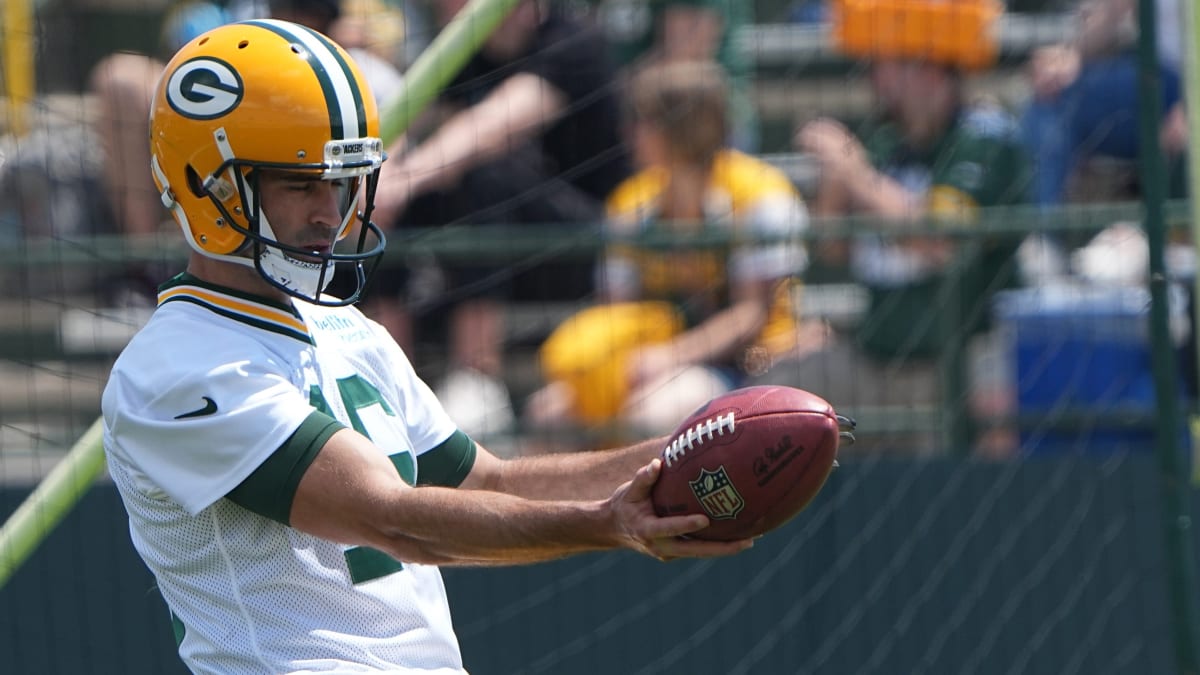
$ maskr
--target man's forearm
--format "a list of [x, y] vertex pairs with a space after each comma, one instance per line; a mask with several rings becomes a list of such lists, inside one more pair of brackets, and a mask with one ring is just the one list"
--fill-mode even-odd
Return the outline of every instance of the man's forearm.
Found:
[[737, 348], [747, 344], [758, 335], [766, 321], [767, 311], [764, 303], [757, 300], [745, 300], [721, 311], [693, 329], [688, 331], [672, 342], [672, 347], [676, 350], [681, 364], [697, 364], [708, 363], [732, 353]]
[[848, 179], [848, 188], [856, 211], [895, 221], [910, 221], [921, 217], [924, 213], [923, 205], [919, 198], [893, 179], [870, 168], [861, 177]]
[[560, 114], [565, 104], [563, 95], [538, 76], [522, 74], [510, 77], [483, 101], [452, 116], [431, 136], [401, 160], [402, 169], [410, 178], [414, 195], [451, 184], [465, 171], [499, 157], [532, 138]]
[[616, 548], [621, 545], [609, 512], [601, 500], [554, 501], [532, 501], [494, 492], [424, 487], [402, 491], [393, 498], [387, 511], [390, 516], [368, 529], [363, 543], [382, 549], [399, 560], [438, 565], [504, 565], [540, 562], [586, 551]]
[[410, 189], [413, 194], [419, 194], [438, 188], [446, 187], [454, 183], [458, 176], [473, 166], [489, 159], [497, 153], [485, 143], [479, 142], [479, 136], [472, 129], [470, 118], [466, 113], [461, 113], [446, 122], [439, 130], [401, 159], [402, 169], [410, 181]]
[[619, 485], [631, 479], [637, 470], [659, 455], [666, 442], [660, 438], [617, 449], [564, 453], [518, 458], [504, 462], [503, 468], [494, 484], [487, 488], [531, 499], [548, 500], [584, 500], [605, 498]]

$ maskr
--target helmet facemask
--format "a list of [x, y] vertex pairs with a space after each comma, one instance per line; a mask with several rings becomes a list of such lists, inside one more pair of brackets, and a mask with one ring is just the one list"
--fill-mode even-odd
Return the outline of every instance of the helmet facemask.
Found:
[[[244, 244], [230, 255], [214, 256], [253, 267], [272, 286], [294, 297], [322, 306], [343, 306], [356, 302], [373, 274], [386, 245], [385, 234], [370, 220], [382, 159], [381, 142], [377, 139], [355, 139], [351, 141], [330, 141], [327, 145], [325, 163], [278, 163], [228, 159], [213, 173], [193, 187], [214, 205], [227, 225], [245, 237]], [[342, 183], [338, 210], [341, 217], [333, 247], [327, 252], [313, 251], [280, 242], [263, 209], [259, 181], [263, 171], [318, 175], [322, 181], [338, 181]], [[353, 274], [354, 290], [346, 299], [322, 296], [339, 268]], [[365, 157], [345, 162], [331, 159], [330, 155], [341, 156], [345, 146], [365, 146]], [[353, 227], [356, 216], [362, 224], [352, 241], [345, 241]], [[363, 191], [363, 210], [356, 209]], [[230, 202], [241, 205], [229, 208]]]

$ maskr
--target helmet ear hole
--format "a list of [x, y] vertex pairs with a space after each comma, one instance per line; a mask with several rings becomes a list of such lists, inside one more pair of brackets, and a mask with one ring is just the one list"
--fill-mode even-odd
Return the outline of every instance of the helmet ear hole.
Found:
[[[189, 164], [185, 169], [186, 181], [189, 189], [194, 196], [201, 199], [212, 197], [223, 202], [228, 201], [236, 195], [235, 188], [228, 180], [218, 177], [210, 179], [203, 179], [195, 169]], [[247, 181], [253, 172], [248, 171], [246, 175]]]
[[203, 188], [203, 182], [196, 170], [189, 164], [185, 169], [186, 180], [188, 188], [195, 197], [204, 199], [207, 195]]

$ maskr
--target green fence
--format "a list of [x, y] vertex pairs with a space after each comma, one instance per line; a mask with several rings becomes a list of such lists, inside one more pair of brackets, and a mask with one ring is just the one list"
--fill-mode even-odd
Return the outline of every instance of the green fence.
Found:
[[[0, 391], [0, 419], [25, 412], [69, 412], [75, 424], [85, 426], [95, 415], [95, 399], [106, 366], [148, 313], [150, 281], [180, 271], [187, 254], [179, 237], [167, 232], [151, 239], [110, 236], [25, 240], [16, 245], [13, 256], [0, 262], [0, 276], [14, 293], [0, 329], [0, 357], [18, 366], [54, 371], [74, 395], [44, 395], [31, 383], [23, 400], [5, 401]], [[1148, 313], [1135, 312], [1114, 319], [1137, 333], [1123, 338], [1145, 353], [1144, 362], [1129, 366], [1142, 369], [1149, 387], [1132, 408], [1125, 398], [1078, 407], [1065, 399], [1039, 409], [1007, 408], [982, 415], [968, 404], [978, 383], [973, 379], [967, 318], [991, 315], [995, 329], [1013, 329], [995, 305], [968, 306], [955, 301], [962, 274], [970, 271], [972, 256], [964, 252], [944, 280], [937, 305], [920, 308], [913, 321], [938, 322], [946, 336], [943, 350], [924, 359], [939, 373], [936, 393], [922, 399], [899, 391], [890, 403], [831, 397], [835, 405], [851, 406], [862, 423], [864, 437], [885, 443], [865, 448], [915, 450], [905, 434], [920, 433], [918, 452], [967, 454], [977, 434], [994, 427], [1031, 429], [1038, 433], [1115, 431], [1146, 432], [1162, 421], [1154, 401], [1150, 354], [1180, 348], [1161, 335], [1153, 345]], [[517, 271], [551, 263], [591, 264], [607, 242], [600, 226], [530, 226], [514, 227], [462, 225], [394, 233], [382, 267], [396, 269], [433, 260], [451, 264], [472, 261]], [[1023, 207], [986, 209], [980, 221], [969, 225], [918, 223], [903, 227], [889, 224], [886, 237], [902, 237], [930, 233], [958, 239], [967, 253], [985, 240], [1015, 243], [1034, 233], [1077, 245], [1114, 222], [1138, 222], [1145, 217], [1143, 207], [1135, 202], [1042, 209]], [[796, 309], [800, 316], [826, 318], [837, 332], [849, 335], [865, 317], [864, 290], [846, 268], [832, 268], [815, 259]], [[539, 384], [534, 351], [556, 322], [593, 300], [581, 297], [577, 302], [551, 306], [534, 303], [513, 307], [506, 351], [516, 396]], [[1021, 386], [1051, 386], [1052, 358], [1070, 358], [1069, 323], [1053, 324], [1046, 337], [1042, 382], [1017, 382], [1012, 330], [996, 330], [991, 360], [977, 368], [1002, 369], [1010, 399]], [[864, 217], [816, 223], [802, 236], [809, 247], [879, 231], [878, 223]], [[413, 360], [422, 374], [436, 380], [445, 361], [445, 340], [419, 344]], [[635, 240], [641, 245], [661, 248], [726, 246], [728, 233], [712, 232], [682, 242], [648, 235]], [[1076, 279], [1059, 285], [1059, 316], [1069, 318], [1072, 308], [1060, 300], [1083, 300], [1109, 291], [1088, 287]], [[114, 306], [111, 289], [134, 276], [142, 283], [143, 308]], [[1168, 226], [1180, 233], [1187, 218], [1186, 202], [1169, 202], [1164, 210]], [[824, 373], [810, 388], [819, 392], [856, 376], [854, 371]], [[1044, 280], [1018, 283], [1036, 295]], [[1006, 303], [1010, 314], [1021, 314], [1019, 298]], [[1186, 322], [1183, 305], [1175, 303], [1174, 319]], [[1104, 363], [1080, 362], [1076, 368], [1107, 367]], [[1116, 294], [1107, 310], [1120, 309], [1121, 295]], [[1075, 332], [1092, 330], [1082, 324]]]
[[[1199, 515], [1176, 468], [1187, 464], [1181, 449], [1164, 462], [1152, 383], [1134, 414], [1101, 405], [1042, 409], [1031, 419], [997, 420], [1041, 433], [1064, 433], [1075, 441], [1051, 453], [1033, 446], [1002, 461], [983, 461], [953, 440], [970, 392], [947, 389], [928, 402], [924, 417], [914, 402], [888, 409], [838, 402], [839, 410], [859, 417], [862, 441], [843, 453], [842, 464], [810, 509], [746, 554], [722, 561], [661, 564], [624, 554], [599, 555], [525, 568], [447, 571], [446, 579], [467, 664], [476, 675], [520, 673], [1176, 673], [1187, 661], [1187, 610], [1196, 601], [1187, 592], [1196, 537], [1185, 514]], [[136, 315], [121, 317], [88, 297], [89, 282], [67, 279], [71, 271], [103, 279], [134, 264], [178, 265], [183, 251], [177, 243], [98, 239], [25, 243], [3, 269], [25, 286], [3, 325], [13, 339], [0, 365], [28, 370], [30, 385], [6, 380], [8, 399], [0, 399], [0, 428], [9, 436], [0, 459], [0, 515], [7, 516], [41, 473], [96, 415], [95, 396], [121, 339], [110, 324], [136, 327]], [[163, 602], [130, 546], [123, 512], [112, 486], [105, 483], [95, 488], [0, 592], [0, 671], [50, 673], [179, 673]], [[456, 229], [423, 231], [399, 240], [397, 250], [433, 253], [444, 259], [485, 254], [513, 265], [554, 256], [587, 260], [605, 243], [587, 228], [551, 240], [536, 230], [491, 241]], [[1087, 235], [1116, 220], [1140, 220], [1140, 206], [1130, 204], [1049, 212], [1018, 209], [988, 212], [976, 228], [943, 227], [939, 232], [971, 242], [980, 235], [1020, 237], [1032, 231]], [[896, 437], [916, 431], [930, 431], [938, 441], [919, 457], [897, 453]], [[809, 239], [855, 236], [871, 223], [848, 221], [812, 229]], [[1045, 362], [1081, 362], [1070, 344], [1049, 342]], [[964, 358], [941, 356], [937, 365], [969, 385]], [[1142, 329], [1136, 345], [1146, 359], [1133, 365], [1150, 379], [1149, 356], [1155, 347]], [[1122, 321], [1144, 329], [1149, 317], [1143, 305]], [[38, 382], [50, 373], [63, 385], [43, 392]], [[1182, 220], [1182, 203], [1166, 208], [1168, 222]], [[31, 286], [64, 275], [45, 291]], [[30, 466], [25, 478], [16, 467], [23, 456]], [[810, 286], [841, 287], [833, 277]], [[1137, 432], [1129, 441], [1111, 426]], [[16, 444], [10, 435], [32, 429]], [[1019, 388], [1024, 374], [1010, 372]]]
[[[518, 673], [843, 674], [1164, 674], [1177, 672], [1172, 655], [1167, 574], [1157, 471], [1151, 453], [1097, 458], [1057, 458], [1005, 463], [948, 460], [846, 459], [809, 509], [743, 555], [718, 561], [659, 563], [628, 554], [599, 554], [533, 567], [446, 570], [445, 575], [466, 664], [473, 675], [513, 675]], [[164, 604], [131, 547], [115, 488], [99, 485], [0, 593], [0, 671], [16, 673], [180, 673]], [[9, 488], [0, 493], [0, 513], [11, 511], [26, 489]]]
[[[744, 555], [721, 561], [661, 564], [626, 554], [596, 555], [532, 567], [445, 571], [466, 663], [475, 675], [526, 673], [1037, 674], [1194, 672], [1197, 664], [1193, 489], [1185, 477], [1190, 439], [1180, 420], [1196, 406], [1175, 393], [1188, 368], [1169, 369], [1166, 353], [1190, 354], [1167, 336], [1169, 275], [1161, 268], [1164, 231], [1181, 232], [1190, 215], [1187, 202], [1165, 204], [1153, 157], [1143, 157], [1147, 204], [1075, 205], [1065, 209], [989, 209], [971, 226], [924, 223], [888, 228], [888, 237], [936, 233], [959, 239], [967, 261], [983, 240], [1015, 242], [1034, 232], [1077, 245], [1115, 221], [1142, 223], [1150, 230], [1151, 273], [1145, 286], [1117, 296], [1085, 287], [1067, 298], [1070, 311], [1045, 311], [1037, 282], [995, 306], [960, 307], [954, 300], [965, 265], [945, 280], [940, 303], [921, 312], [956, 338], [930, 360], [937, 386], [928, 397], [909, 396], [900, 378], [883, 378], [899, 395], [883, 402], [865, 397], [877, 386], [831, 364], [817, 380], [795, 382], [823, 394], [851, 381], [834, 405], [859, 419], [860, 439], [808, 511]], [[56, 168], [44, 157], [45, 178], [0, 195], [0, 239], [9, 247], [0, 269], [7, 298], [0, 301], [0, 517], [5, 517], [94, 419], [110, 362], [149, 309], [117, 301], [121, 291], [178, 270], [186, 252], [174, 232], [153, 240], [82, 236], [68, 225], [71, 210], [92, 213], [97, 190], [73, 171], [85, 169], [86, 154]], [[181, 673], [163, 603], [129, 541], [124, 512], [111, 484], [101, 483], [0, 591], [0, 673]], [[753, 99], [763, 120], [762, 149], [787, 152], [797, 119], [818, 112], [853, 121], [870, 110], [864, 82], [845, 59], [831, 55], [823, 27], [761, 24], [744, 29], [737, 42], [754, 67]], [[425, 259], [496, 262], [514, 271], [554, 261], [591, 261], [605, 243], [600, 228], [449, 228], [397, 234], [384, 264], [396, 268]], [[41, 10], [40, 88], [78, 90], [95, 58], [117, 47], [152, 51], [162, 9], [153, 3], [126, 11], [51, 3]], [[1002, 67], [973, 86], [1013, 104], [1029, 49], [1062, 38], [1068, 16], [1020, 17], [1017, 10], [1065, 10], [1067, 1], [1013, 0], [1001, 29]], [[848, 335], [862, 318], [862, 289], [847, 270], [818, 264], [808, 270], [800, 314], [820, 316]], [[538, 383], [534, 350], [549, 329], [574, 307], [516, 307], [506, 355], [515, 395]], [[810, 245], [876, 232], [877, 222], [851, 219], [817, 223], [804, 236]], [[88, 151], [85, 105], [71, 94], [64, 128], [46, 126], [45, 135]], [[963, 332], [964, 312], [994, 315], [990, 358], [979, 359]], [[808, 195], [815, 172], [802, 156], [772, 156]], [[419, 344], [413, 359], [424, 376], [437, 376], [445, 344]], [[982, 379], [999, 386], [1006, 403], [982, 413], [975, 405]], [[1109, 321], [1071, 323], [1094, 291]], [[980, 452], [979, 438], [991, 431], [1010, 434], [1005, 453]], [[759, 0], [759, 20], [777, 21], [794, 3]], [[13, 206], [31, 207], [30, 224], [54, 231], [17, 230]], [[1153, 78], [1145, 77], [1143, 100], [1153, 101]], [[642, 245], [672, 247], [679, 242], [644, 240]], [[1152, 42], [1141, 43], [1146, 63], [1152, 61]], [[719, 238], [688, 245], [723, 246]], [[34, 106], [49, 121], [55, 110]]]

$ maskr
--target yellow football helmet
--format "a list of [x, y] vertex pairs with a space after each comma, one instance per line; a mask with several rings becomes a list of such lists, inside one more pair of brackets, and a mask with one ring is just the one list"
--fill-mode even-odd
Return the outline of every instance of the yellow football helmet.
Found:
[[[295, 297], [325, 305], [345, 305], [356, 301], [372, 269], [384, 252], [385, 236], [370, 220], [380, 166], [385, 159], [376, 103], [361, 71], [345, 51], [323, 35], [302, 26], [277, 20], [254, 20], [218, 27], [190, 41], [170, 60], [157, 87], [151, 117], [152, 172], [163, 201], [181, 227], [190, 246], [202, 255], [254, 267], [269, 283]], [[323, 180], [345, 181], [340, 241], [351, 231], [356, 215], [362, 224], [352, 250], [346, 251], [345, 242], [326, 254], [303, 250], [279, 243], [257, 199], [257, 168], [317, 174]], [[338, 264], [353, 267], [358, 287], [344, 300], [321, 295]], [[358, 212], [359, 193], [364, 192], [362, 213]]]

